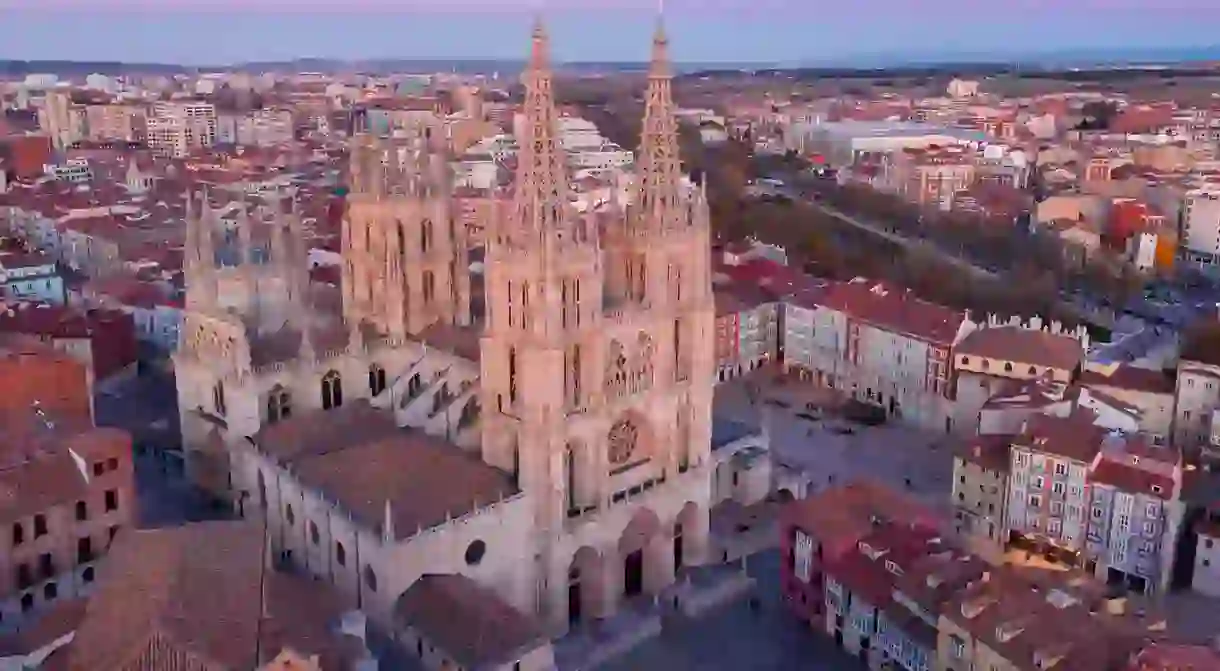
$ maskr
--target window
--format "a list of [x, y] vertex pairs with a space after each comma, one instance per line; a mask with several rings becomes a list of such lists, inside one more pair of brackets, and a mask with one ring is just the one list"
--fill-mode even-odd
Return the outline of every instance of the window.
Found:
[[1034, 486], [1039, 489], [1043, 489], [1045, 486], [1045, 480], [1043, 476], [1039, 476], [1035, 478]]
[[15, 547], [24, 543], [24, 529], [21, 523], [13, 523], [12, 530], [12, 543]]
[[77, 563], [86, 563], [91, 562], [94, 558], [91, 538], [86, 537], [78, 539]]
[[48, 533], [47, 522], [45, 515], [38, 514], [34, 516], [34, 537], [37, 538], [44, 536]]
[[56, 573], [56, 569], [53, 556], [49, 553], [42, 553], [39, 558], [39, 567], [41, 576], [45, 579], [53, 577]]
[[215, 414], [222, 417], [226, 416], [226, 407], [225, 392], [223, 382], [217, 381], [212, 390], [212, 394], [213, 406]]
[[87, 502], [83, 501], [78, 501], [75, 505], [75, 517], [77, 521], [86, 521], [88, 518]]
[[429, 305], [434, 301], [435, 295], [435, 277], [432, 271], [424, 271], [422, 278], [423, 288], [422, 286], [423, 300], [425, 305]]
[[1009, 362], [1004, 364], [1004, 371], [1009, 373], [1013, 372], [1013, 365]]
[[955, 635], [951, 637], [951, 654], [956, 658], [960, 659], [964, 657], [966, 653], [965, 648], [965, 640]]
[[91, 566], [87, 566], [82, 572], [81, 577], [83, 582], [88, 583], [93, 583], [95, 576], [95, 569]]
[[1068, 469], [1067, 464], [1060, 462], [1056, 462], [1054, 465], [1054, 474], [1061, 476], [1067, 475]]
[[340, 407], [343, 401], [342, 394], [342, 384], [340, 375], [337, 371], [331, 370], [323, 378], [321, 384], [321, 394], [322, 408], [325, 410]]
[[22, 596], [21, 601], [21, 607], [23, 612], [27, 612], [33, 609], [34, 605], [34, 598], [33, 594], [27, 593]]
[[267, 416], [267, 423], [272, 424], [290, 418], [292, 413], [291, 395], [288, 390], [278, 384], [269, 392], [266, 404]]
[[1041, 503], [1041, 497], [1036, 495], [1029, 496], [1029, 506], [1035, 508], [1040, 507]]
[[33, 584], [33, 577], [29, 566], [23, 563], [17, 566], [17, 574], [16, 576], [18, 588], [23, 589], [27, 588]]
[[93, 475], [99, 477], [103, 475], [105, 471], [105, 466], [104, 462], [95, 462], [92, 466]]
[[373, 592], [376, 592], [378, 583], [376, 575], [371, 566], [366, 565], [364, 571], [364, 581], [368, 589]]
[[112, 472], [118, 469], [118, 458], [108, 458], [105, 463], [105, 467], [107, 472]]
[[340, 542], [335, 542], [335, 559], [338, 565], [342, 566], [346, 566], [346, 551], [344, 545]]
[[56, 599], [58, 595], [57, 585], [54, 581], [46, 583], [44, 586], [44, 597], [48, 602]]
[[1146, 509], [1146, 516], [1150, 518], [1157, 518], [1159, 515], [1160, 508], [1159, 504], [1155, 503], [1148, 503]]
[[311, 521], [309, 523], [309, 532], [311, 541], [313, 545], [318, 545], [320, 541], [320, 533], [318, 528], [315, 522]]
[[107, 490], [105, 493], [105, 512], [111, 512], [117, 510], [118, 506], [118, 490]]
[[285, 516], [287, 523], [291, 526], [295, 524], [295, 516], [294, 511], [291, 504], [286, 504], [285, 509]]
[[470, 543], [465, 551], [464, 558], [467, 565], [476, 566], [481, 563], [486, 553], [487, 547], [485, 542], [481, 540], [475, 540]]
[[1063, 494], [1065, 490], [1063, 483], [1059, 482], [1053, 482], [1052, 489], [1053, 493], [1058, 494]]
[[368, 374], [369, 389], [372, 396], [377, 396], [385, 390], [387, 386], [386, 373], [384, 368], [374, 363], [370, 368]]

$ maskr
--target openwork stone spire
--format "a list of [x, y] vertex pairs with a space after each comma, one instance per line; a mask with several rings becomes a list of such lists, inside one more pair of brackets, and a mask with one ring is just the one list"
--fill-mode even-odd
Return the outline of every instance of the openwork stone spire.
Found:
[[638, 195], [636, 206], [636, 215], [631, 223], [632, 232], [639, 234], [676, 227], [681, 219], [680, 191], [682, 174], [678, 145], [678, 132], [672, 96], [672, 75], [668, 55], [668, 42], [662, 21], [658, 18], [653, 44], [641, 138]]
[[550, 69], [548, 39], [540, 18], [533, 29], [531, 55], [523, 80], [526, 89], [524, 102], [525, 126], [522, 137], [518, 138], [520, 148], [518, 159], [513, 217], [506, 235], [520, 244], [528, 244], [560, 229], [565, 215], [568, 185], [562, 149], [556, 138], [556, 111], [552, 87], [553, 81]]

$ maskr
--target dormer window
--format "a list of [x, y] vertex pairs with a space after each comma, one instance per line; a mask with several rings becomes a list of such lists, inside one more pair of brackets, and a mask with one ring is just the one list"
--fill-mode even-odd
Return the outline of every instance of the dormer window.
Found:
[[1160, 494], [1163, 492], [1163, 488], [1159, 485], [1151, 485], [1151, 491], [1155, 494]]
[[891, 560], [887, 560], [885, 563], [886, 570], [892, 574], [898, 576], [902, 575], [902, 570], [895, 562]]

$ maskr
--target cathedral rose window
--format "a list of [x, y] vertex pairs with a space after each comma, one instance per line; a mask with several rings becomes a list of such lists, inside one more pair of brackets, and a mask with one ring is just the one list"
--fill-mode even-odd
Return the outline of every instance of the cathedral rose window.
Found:
[[610, 430], [608, 453], [610, 464], [619, 465], [626, 463], [635, 453], [638, 441], [638, 429], [630, 420], [624, 419], [615, 423]]

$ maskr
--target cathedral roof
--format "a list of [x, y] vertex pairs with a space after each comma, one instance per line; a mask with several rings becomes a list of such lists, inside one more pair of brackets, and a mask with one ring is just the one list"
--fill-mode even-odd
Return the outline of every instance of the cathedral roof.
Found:
[[312, 411], [276, 424], [257, 433], [253, 440], [260, 450], [282, 464], [290, 464], [294, 477], [306, 487], [318, 491], [366, 526], [383, 530], [388, 511], [394, 539], [408, 538], [421, 529], [427, 529], [464, 516], [519, 493], [508, 473], [486, 464], [455, 445], [415, 430], [396, 428], [389, 413], [374, 409], [363, 399], [336, 409]]
[[492, 591], [461, 575], [425, 574], [399, 597], [394, 607], [395, 625], [409, 627], [450, 656], [464, 669], [497, 668], [518, 659], [547, 640], [542, 628], [534, 618], [512, 607]]
[[106, 669], [201, 668], [256, 668], [287, 647], [307, 655], [319, 655], [323, 670], [345, 668], [360, 652], [355, 640], [335, 633], [332, 626], [345, 610], [337, 595], [301, 578], [273, 571], [266, 562], [264, 529], [261, 524], [246, 522], [208, 522], [170, 529], [130, 532], [120, 536], [111, 550], [96, 593], [90, 599], [71, 645], [70, 664], [71, 669]]

